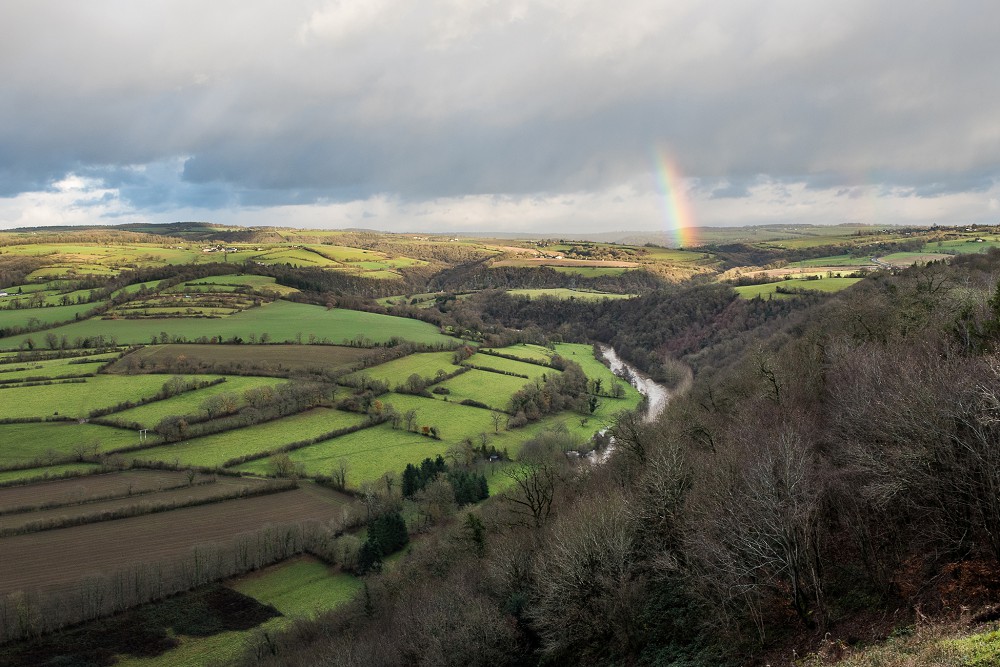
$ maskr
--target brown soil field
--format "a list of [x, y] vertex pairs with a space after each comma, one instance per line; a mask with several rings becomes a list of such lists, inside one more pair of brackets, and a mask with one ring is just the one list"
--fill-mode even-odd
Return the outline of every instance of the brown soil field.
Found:
[[531, 259], [503, 260], [495, 263], [493, 266], [529, 266], [536, 265], [553, 266], [576, 267], [603, 267], [626, 268], [635, 268], [641, 265], [634, 262], [602, 260], [586, 260], [564, 259], [558, 260], [550, 258], [533, 258]]
[[133, 507], [191, 503], [214, 498], [223, 498], [240, 492], [241, 489], [248, 489], [265, 485], [267, 481], [247, 478], [221, 477], [214, 483], [206, 483], [163, 491], [121, 497], [113, 499], [0, 516], [0, 530], [18, 528], [35, 522], [94, 515], [103, 512]]
[[[128, 495], [130, 486], [133, 494], [172, 487], [187, 483], [187, 472], [180, 471], [128, 470], [128, 471], [99, 474], [61, 480], [40, 482], [4, 488], [0, 488], [0, 511], [21, 507], [58, 503], [63, 504], [82, 501], [91, 498], [103, 498], [115, 495]], [[207, 476], [199, 475], [195, 481], [202, 480]]]
[[155, 366], [159, 362], [174, 362], [181, 356], [195, 366], [203, 364], [242, 364], [245, 369], [259, 368], [266, 370], [296, 370], [320, 367], [331, 370], [350, 369], [357, 365], [362, 357], [371, 351], [362, 348], [322, 345], [271, 345], [168, 344], [164, 345], [151, 345], [124, 357], [109, 368], [107, 372], [129, 373], [130, 358], [145, 360]]
[[294, 523], [309, 520], [327, 521], [340, 515], [349, 497], [323, 489], [297, 490], [229, 501], [130, 518], [0, 539], [0, 595], [20, 590], [55, 591], [72, 584], [87, 576], [112, 572], [136, 563], [157, 563], [181, 557], [196, 545], [226, 543], [238, 535], [256, 531], [267, 525]]

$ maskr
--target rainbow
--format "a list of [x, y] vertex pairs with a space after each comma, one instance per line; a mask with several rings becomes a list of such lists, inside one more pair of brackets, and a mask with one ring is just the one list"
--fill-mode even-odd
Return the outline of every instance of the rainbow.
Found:
[[662, 200], [666, 229], [666, 233], [672, 237], [677, 247], [689, 247], [697, 244], [698, 240], [695, 231], [695, 220], [685, 192], [682, 176], [675, 162], [671, 160], [660, 150], [654, 150], [654, 158], [657, 189]]

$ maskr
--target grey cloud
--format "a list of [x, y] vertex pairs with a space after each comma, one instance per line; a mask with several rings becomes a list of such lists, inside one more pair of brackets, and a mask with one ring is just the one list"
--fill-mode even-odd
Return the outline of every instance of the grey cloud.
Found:
[[[743, 6], [728, 2], [512, 3], [479, 7], [440, 3], [377, 2], [199, 3], [186, 1], [61, 3], [51, 0], [0, 7], [0, 73], [6, 84], [0, 107], [0, 196], [40, 189], [70, 172], [99, 173], [133, 205], [148, 211], [346, 201], [384, 194], [409, 200], [483, 194], [521, 195], [599, 190], [630, 182], [651, 189], [655, 149], [667, 151], [686, 176], [729, 185], [711, 192], [717, 198], [742, 198], [760, 174], [779, 182], [806, 182], [811, 188], [852, 187], [877, 177], [887, 185], [912, 188], [920, 196], [989, 188], [1000, 171], [1000, 89], [993, 82], [1000, 54], [992, 27], [1000, 23], [1000, 5], [983, 0], [960, 3], [845, 0], [835, 6], [779, 0]], [[186, 155], [182, 169], [165, 168]]]

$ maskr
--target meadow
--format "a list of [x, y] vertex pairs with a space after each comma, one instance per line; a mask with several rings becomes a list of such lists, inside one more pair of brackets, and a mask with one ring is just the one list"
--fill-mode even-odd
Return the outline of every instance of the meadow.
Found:
[[281, 614], [249, 630], [231, 630], [205, 636], [178, 633], [179, 644], [165, 653], [150, 657], [121, 656], [116, 667], [199, 667], [207, 663], [224, 663], [236, 659], [247, 646], [247, 642], [263, 633], [275, 633], [286, 627], [297, 617], [309, 617], [334, 608], [350, 600], [362, 587], [362, 580], [349, 574], [337, 572], [314, 558], [301, 556], [228, 581], [224, 585], [265, 605], [271, 605]]
[[[230, 340], [237, 336], [245, 341], [266, 334], [271, 342], [309, 342], [310, 338], [337, 344], [362, 339], [375, 343], [385, 343], [394, 338], [425, 344], [455, 344], [455, 339], [439, 333], [436, 326], [415, 320], [366, 312], [316, 306], [285, 301], [275, 301], [228, 316], [214, 319], [182, 318], [139, 320], [107, 320], [91, 319], [50, 329], [46, 332], [72, 340], [99, 336], [112, 337], [120, 344], [145, 344], [164, 333], [172, 340], [182, 338], [192, 341], [202, 337]], [[0, 339], [0, 349], [17, 349], [29, 339], [40, 340], [44, 334], [30, 334]]]
[[637, 295], [632, 294], [618, 294], [584, 290], [565, 288], [542, 288], [538, 289], [516, 289], [508, 290], [509, 295], [522, 296], [530, 298], [547, 297], [559, 299], [580, 299], [588, 301], [606, 299], [622, 299], [631, 298]]
[[[86, 418], [92, 410], [114, 406], [126, 401], [134, 401], [155, 396], [171, 376], [144, 375], [130, 376], [99, 375], [81, 380], [56, 381], [51, 384], [28, 386], [13, 385], [0, 389], [0, 403], [3, 407], [3, 416], [7, 418], [39, 418], [53, 416], [66, 416], [76, 418]], [[211, 380], [212, 376], [177, 376], [186, 381]]]
[[[0, 309], [0, 329], [12, 327], [33, 327], [58, 323], [71, 322], [100, 306], [104, 302], [96, 302], [61, 306], [61, 305], [32, 308]], [[4, 303], [4, 298], [0, 298], [0, 305]]]
[[787, 289], [801, 289], [820, 292], [835, 292], [846, 288], [858, 282], [862, 278], [822, 278], [817, 280], [801, 279], [793, 279], [757, 285], [740, 286], [733, 288], [743, 299], [764, 298], [792, 298], [793, 295], [776, 291], [780, 287]]
[[417, 353], [348, 375], [343, 379], [345, 383], [351, 384], [364, 377], [386, 382], [391, 388], [406, 382], [409, 377], [415, 374], [428, 381], [434, 378], [439, 374], [447, 374], [453, 372], [457, 369], [453, 362], [453, 352], [431, 352], [429, 353]]
[[49, 360], [26, 361], [0, 364], [0, 383], [7, 383], [12, 380], [24, 380], [30, 378], [43, 378], [47, 379], [84, 376], [96, 373], [102, 365], [117, 360], [118, 354], [112, 356], [104, 355], [98, 355], [86, 357], [71, 357]]
[[146, 428], [152, 428], [167, 416], [196, 414], [203, 413], [203, 405], [208, 398], [222, 394], [236, 393], [236, 407], [243, 407], [246, 403], [242, 394], [250, 389], [265, 387], [275, 387], [287, 381], [281, 378], [256, 377], [252, 376], [226, 376], [226, 381], [216, 385], [183, 393], [165, 400], [158, 401], [112, 414], [109, 418], [124, 423], [136, 422]]
[[365, 416], [328, 408], [316, 408], [309, 411], [264, 423], [141, 450], [132, 453], [128, 456], [138, 461], [156, 461], [187, 466], [218, 467], [233, 458], [275, 450], [284, 445], [316, 437], [332, 431], [358, 425], [367, 420]]
[[498, 410], [506, 410], [512, 394], [524, 387], [530, 381], [522, 378], [473, 369], [441, 383], [437, 386], [449, 390], [447, 394], [434, 394], [438, 399], [459, 403], [464, 400], [473, 400], [487, 405], [491, 408]]
[[[558, 370], [536, 364], [484, 354], [475, 354], [462, 364], [483, 369], [493, 370], [503, 373], [510, 373], [526, 377], [531, 380], [539, 379], [543, 376], [560, 372]], [[502, 353], [503, 349], [497, 350]]]
[[137, 432], [95, 424], [60, 421], [53, 422], [0, 424], [0, 467], [20, 466], [35, 462], [44, 463], [76, 456], [83, 453], [91, 454], [139, 444]]

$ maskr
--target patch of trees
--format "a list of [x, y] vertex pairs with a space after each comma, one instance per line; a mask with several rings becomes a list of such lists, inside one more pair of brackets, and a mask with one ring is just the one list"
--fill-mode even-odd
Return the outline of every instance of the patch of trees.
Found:
[[451, 468], [439, 454], [434, 460], [427, 458], [423, 460], [419, 466], [408, 464], [404, 470], [401, 479], [401, 491], [404, 498], [412, 499], [440, 476], [446, 477], [454, 492], [454, 501], [458, 506], [478, 502], [489, 497], [488, 483], [484, 475], [460, 468]]
[[598, 406], [597, 397], [588, 394], [588, 380], [579, 365], [566, 359], [563, 363], [564, 371], [558, 374], [544, 375], [542, 379], [519, 390], [512, 395], [507, 410], [512, 416], [508, 423], [509, 427], [516, 428], [538, 420], [549, 414], [553, 414], [569, 409], [585, 414], [592, 414]]
[[357, 564], [355, 571], [360, 575], [381, 571], [383, 558], [400, 550], [410, 541], [405, 521], [400, 513], [394, 511], [381, 514], [372, 519], [367, 526], [367, 536], [359, 551]]

